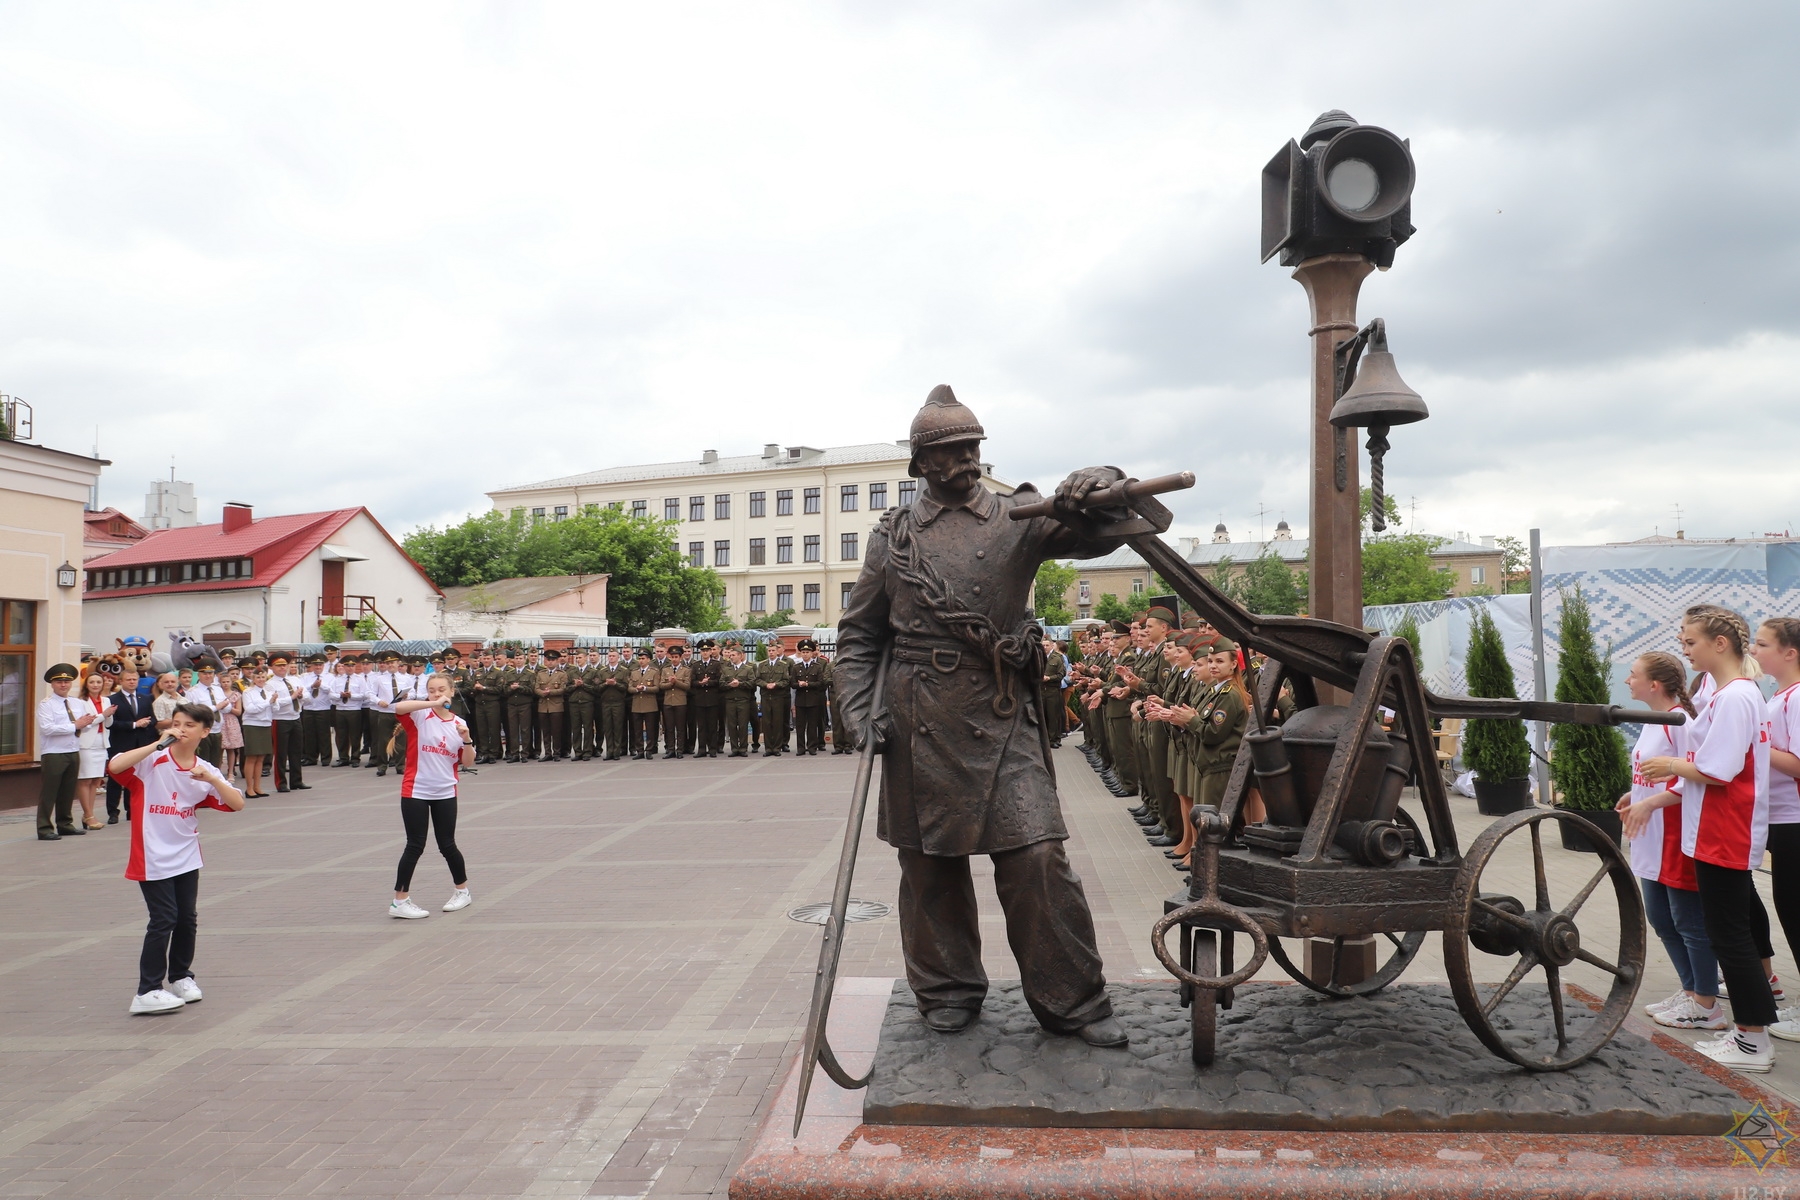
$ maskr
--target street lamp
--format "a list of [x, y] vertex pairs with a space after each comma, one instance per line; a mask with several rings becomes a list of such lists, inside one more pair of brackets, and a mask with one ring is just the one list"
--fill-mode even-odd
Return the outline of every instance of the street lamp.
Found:
[[57, 570], [57, 586], [64, 588], [72, 588], [76, 586], [77, 580], [77, 569], [66, 560]]

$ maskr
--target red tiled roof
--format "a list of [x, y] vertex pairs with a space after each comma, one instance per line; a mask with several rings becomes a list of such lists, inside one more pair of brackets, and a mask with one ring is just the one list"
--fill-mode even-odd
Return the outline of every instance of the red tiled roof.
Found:
[[[98, 511], [89, 511], [84, 514], [84, 541], [89, 545], [113, 543], [123, 546], [134, 545], [150, 534], [148, 529], [115, 508], [109, 507]], [[114, 533], [110, 527], [115, 521], [123, 522], [127, 531], [122, 534]]]
[[[95, 599], [159, 593], [217, 591], [271, 586], [358, 515], [368, 513], [362, 506], [312, 513], [256, 518], [247, 525], [228, 534], [221, 523], [157, 531], [125, 548], [85, 562], [84, 570], [100, 570], [217, 559], [252, 558], [253, 574], [248, 577], [104, 589], [92, 594]], [[436, 586], [370, 513], [369, 518], [428, 584]]]

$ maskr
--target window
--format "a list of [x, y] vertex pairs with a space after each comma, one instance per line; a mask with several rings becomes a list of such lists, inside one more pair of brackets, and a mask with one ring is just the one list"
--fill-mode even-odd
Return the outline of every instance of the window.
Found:
[[840, 585], [840, 609], [844, 609], [848, 608], [854, 585], [852, 582], [842, 582]]
[[809, 583], [804, 585], [803, 596], [803, 611], [816, 612], [821, 610], [821, 586], [816, 583]]
[[1141, 596], [1145, 590], [1144, 580], [1140, 577], [1133, 578], [1131, 591], [1134, 596]]
[[749, 517], [754, 518], [760, 518], [766, 516], [766, 492], [758, 491], [749, 493]]
[[1078, 603], [1081, 605], [1088, 605], [1092, 603], [1091, 590], [1091, 585], [1089, 580], [1080, 580], [1078, 583]]
[[821, 561], [821, 535], [805, 535], [803, 542], [803, 561], [814, 563]]
[[793, 489], [782, 489], [776, 491], [776, 516], [793, 516]]
[[757, 585], [749, 588], [749, 610], [753, 613], [765, 613], [767, 609], [767, 595], [765, 586]]
[[1471, 584], [1476, 585], [1483, 585], [1486, 581], [1486, 573], [1485, 566], [1473, 566], [1471, 569]]
[[781, 564], [791, 564], [793, 560], [793, 538], [789, 536], [777, 537], [776, 546], [776, 563]]
[[688, 510], [688, 520], [695, 522], [703, 521], [705, 517], [705, 496], [690, 496]]
[[850, 512], [857, 511], [859, 506], [860, 486], [853, 484], [840, 486], [840, 511]]
[[665, 498], [664, 505], [664, 519], [670, 521], [679, 521], [681, 513], [680, 501], [678, 497]]
[[689, 551], [688, 558], [690, 567], [705, 567], [705, 544], [700, 541], [691, 541], [689, 545]]
[[804, 488], [803, 495], [803, 514], [818, 514], [822, 512], [821, 495], [821, 488]]
[[730, 520], [730, 506], [731, 498], [730, 494], [715, 494], [714, 499], [714, 520]]
[[569, 515], [569, 507], [566, 505], [559, 505], [554, 507], [553, 512], [554, 519], [558, 521], [565, 520]]
[[194, 572], [194, 564], [188, 563], [181, 566], [181, 581], [187, 582], [192, 580]]
[[776, 611], [791, 611], [793, 607], [793, 588], [791, 584], [784, 584], [776, 586]]
[[23, 763], [30, 761], [33, 753], [31, 734], [35, 726], [35, 695], [40, 682], [37, 655], [36, 602], [20, 600], [0, 601], [0, 761]]
[[540, 506], [531, 508], [531, 518], [534, 523], [543, 521], [545, 519], [546, 511], [544, 507]]
[[859, 534], [854, 533], [845, 533], [840, 535], [840, 558], [844, 561], [853, 561], [859, 558], [858, 547]]
[[898, 503], [903, 506], [912, 504], [916, 500], [917, 486], [917, 481], [911, 478], [898, 482]]
[[727, 539], [714, 542], [714, 567], [728, 567], [730, 563], [730, 543]]
[[638, 499], [631, 502], [631, 517], [641, 519], [647, 517], [647, 500]]
[[889, 506], [887, 501], [888, 487], [886, 482], [869, 484], [868, 506], [870, 511], [885, 511]]
[[766, 538], [750, 538], [749, 543], [749, 565], [756, 566], [766, 564]]

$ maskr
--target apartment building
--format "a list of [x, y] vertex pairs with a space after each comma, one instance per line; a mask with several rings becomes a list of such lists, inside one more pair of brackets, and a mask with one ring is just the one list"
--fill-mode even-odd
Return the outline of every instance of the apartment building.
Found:
[[[497, 511], [522, 512], [532, 520], [560, 520], [593, 507], [615, 506], [637, 515], [676, 522], [676, 541], [690, 565], [715, 569], [724, 584], [724, 606], [734, 621], [791, 608], [801, 624], [829, 626], [838, 620], [860, 567], [869, 533], [887, 509], [913, 501], [919, 483], [906, 474], [910, 453], [906, 440], [823, 448], [766, 444], [760, 454], [722, 456], [709, 449], [696, 460], [617, 467], [487, 492]], [[1012, 491], [984, 465], [984, 484], [1002, 495]]]

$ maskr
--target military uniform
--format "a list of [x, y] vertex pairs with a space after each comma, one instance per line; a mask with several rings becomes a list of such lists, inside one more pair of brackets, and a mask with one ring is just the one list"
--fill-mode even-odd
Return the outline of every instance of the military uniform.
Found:
[[683, 661], [685, 655], [678, 652], [678, 648], [671, 648], [667, 666], [661, 671], [662, 719], [665, 758], [685, 758], [689, 725], [689, 695], [692, 684], [692, 669]]
[[521, 655], [513, 655], [510, 666], [501, 673], [501, 687], [505, 702], [506, 732], [507, 737], [506, 758], [508, 762], [524, 762], [530, 757], [531, 731], [535, 697], [534, 675], [526, 668]]
[[839, 692], [833, 685], [835, 668], [831, 660], [826, 659], [826, 683], [830, 699], [828, 709], [830, 716], [832, 754], [850, 754], [855, 752], [852, 745], [852, 739], [845, 730], [844, 716]]
[[1060, 746], [1065, 726], [1065, 711], [1063, 699], [1063, 682], [1068, 670], [1067, 660], [1057, 649], [1051, 649], [1046, 652], [1040, 691], [1040, 701], [1052, 747]]
[[501, 734], [504, 704], [503, 689], [505, 669], [501, 666], [497, 666], [490, 655], [483, 653], [482, 659], [469, 682], [479, 757], [478, 762], [497, 762], [502, 756]]
[[583, 652], [575, 663], [566, 669], [569, 687], [567, 699], [568, 733], [570, 752], [575, 761], [586, 761], [595, 755], [595, 685], [596, 668], [588, 661], [589, 655]]
[[662, 671], [648, 655], [640, 655], [628, 676], [628, 683], [630, 694], [630, 741], [632, 757], [642, 759], [653, 758], [656, 751], [660, 721], [660, 703], [662, 688]]
[[758, 695], [761, 702], [760, 723], [765, 756], [777, 756], [789, 748], [789, 719], [793, 663], [786, 658], [777, 656], [757, 664]]
[[[826, 660], [815, 655], [811, 660], [803, 659], [794, 663], [792, 673], [795, 697], [796, 755], [816, 755], [824, 740], [825, 716], [829, 699], [830, 665]], [[816, 650], [816, 642], [806, 638], [799, 643], [799, 650]]]
[[[1138, 792], [1136, 753], [1131, 731], [1129, 685], [1117, 669], [1122, 665], [1130, 669], [1135, 662], [1135, 654], [1120, 638], [1116, 645], [1111, 672], [1103, 682], [1104, 696], [1099, 711], [1106, 724], [1106, 736], [1114, 772], [1127, 795]], [[1123, 622], [1114, 621], [1115, 633], [1129, 633], [1129, 626]], [[1124, 699], [1112, 694], [1115, 689], [1128, 692]]]
[[731, 757], [747, 757], [755, 706], [760, 663], [744, 660], [736, 663], [726, 662], [721, 677], [721, 688], [724, 698], [724, 725], [731, 747]]
[[629, 663], [608, 662], [598, 667], [591, 683], [597, 693], [598, 701], [600, 736], [597, 740], [597, 748], [603, 744], [606, 761], [616, 760], [630, 750], [627, 735], [627, 723], [630, 697], [628, 692], [631, 670]]
[[569, 684], [568, 673], [562, 668], [560, 651], [549, 650], [544, 653], [544, 665], [536, 671], [533, 679], [541, 754], [540, 761], [553, 761], [562, 757], [567, 714], [566, 707]]
[[691, 689], [693, 708], [692, 717], [695, 736], [696, 757], [716, 757], [722, 748], [724, 737], [724, 696], [721, 686], [725, 663], [717, 654], [717, 644], [711, 639], [705, 639], [697, 645], [702, 657], [690, 667]]

